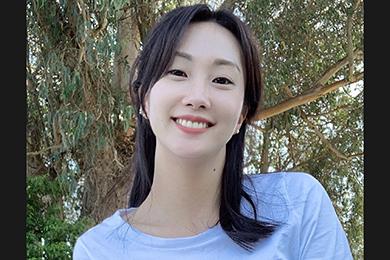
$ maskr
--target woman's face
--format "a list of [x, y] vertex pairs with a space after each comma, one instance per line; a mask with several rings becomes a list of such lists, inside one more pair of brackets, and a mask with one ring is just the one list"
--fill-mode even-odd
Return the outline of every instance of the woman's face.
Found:
[[146, 97], [145, 108], [153, 131], [156, 137], [156, 149], [164, 149], [182, 158], [195, 158], [212, 156], [222, 151], [232, 136], [240, 126], [243, 119], [242, 112], [245, 89], [241, 50], [238, 42], [231, 32], [216, 23], [210, 22], [191, 23], [185, 32], [174, 57], [173, 64], [168, 68], [168, 73], [155, 83]]

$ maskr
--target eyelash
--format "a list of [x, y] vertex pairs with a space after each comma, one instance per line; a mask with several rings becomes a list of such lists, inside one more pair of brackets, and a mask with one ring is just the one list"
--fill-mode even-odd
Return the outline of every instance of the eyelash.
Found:
[[[168, 70], [167, 74], [172, 74], [172, 75], [180, 77], [183, 76], [184, 73], [184, 76], [187, 76], [185, 72], [184, 72], [180, 70], [174, 69], [169, 71]], [[177, 73], [181, 73], [183, 75], [177, 75]]]
[[[169, 71], [168, 70], [167, 74], [171, 74], [171, 75], [179, 77], [184, 77], [182, 76], [186, 77], [187, 76], [185, 72], [184, 72], [180, 70], [174, 69]], [[225, 83], [215, 82], [215, 83], [223, 85], [232, 84], [233, 84], [233, 82], [227, 78], [225, 77], [218, 77], [213, 80], [213, 81], [218, 79], [221, 80], [221, 78], [224, 82]]]

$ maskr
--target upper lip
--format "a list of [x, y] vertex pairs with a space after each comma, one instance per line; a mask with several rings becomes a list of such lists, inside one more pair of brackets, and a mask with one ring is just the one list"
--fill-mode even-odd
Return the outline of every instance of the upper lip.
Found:
[[188, 121], [197, 122], [207, 123], [209, 127], [210, 126], [214, 125], [214, 123], [207, 119], [199, 116], [189, 115], [179, 115], [181, 116], [176, 116], [172, 118], [175, 119], [183, 119]]

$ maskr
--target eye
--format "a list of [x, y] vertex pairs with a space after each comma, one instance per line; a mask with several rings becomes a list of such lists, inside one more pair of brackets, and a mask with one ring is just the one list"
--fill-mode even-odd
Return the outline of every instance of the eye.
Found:
[[187, 74], [184, 72], [180, 70], [174, 69], [167, 72], [167, 74], [169, 74], [179, 77], [187, 77]]
[[224, 77], [220, 77], [216, 78], [212, 81], [218, 84], [222, 84], [225, 85], [229, 84], [233, 84], [234, 83], [230, 80]]

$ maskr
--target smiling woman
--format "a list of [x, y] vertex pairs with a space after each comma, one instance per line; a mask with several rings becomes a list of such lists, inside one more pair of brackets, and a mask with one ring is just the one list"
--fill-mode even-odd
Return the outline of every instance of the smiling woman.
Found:
[[247, 25], [227, 10], [212, 11], [205, 5], [195, 5], [175, 9], [164, 16], [153, 28], [132, 68], [130, 90], [134, 105], [139, 112], [137, 119], [135, 166], [135, 177], [128, 209], [120, 209], [112, 216], [83, 234], [78, 240], [74, 249], [74, 259], [195, 259], [352, 259], [347, 239], [328, 196], [321, 184], [308, 174], [303, 173], [287, 174], [283, 173], [243, 175], [243, 160], [246, 126], [255, 116], [259, 105], [261, 89], [261, 73], [256, 46]]

